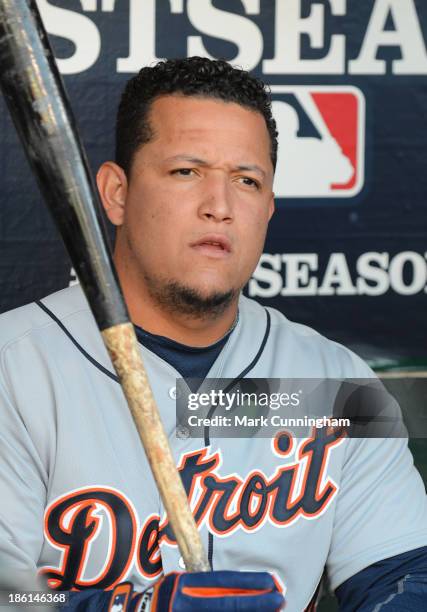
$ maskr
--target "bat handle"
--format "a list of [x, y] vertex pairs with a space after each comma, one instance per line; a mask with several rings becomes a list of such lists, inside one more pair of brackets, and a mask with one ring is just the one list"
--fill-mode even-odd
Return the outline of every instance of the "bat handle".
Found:
[[185, 490], [177, 470], [161, 420], [142, 360], [134, 329], [132, 323], [123, 323], [106, 329], [101, 332], [106, 346], [120, 381], [157, 484], [171, 526], [188, 572], [210, 571], [210, 566], [193, 516], [189, 507]]

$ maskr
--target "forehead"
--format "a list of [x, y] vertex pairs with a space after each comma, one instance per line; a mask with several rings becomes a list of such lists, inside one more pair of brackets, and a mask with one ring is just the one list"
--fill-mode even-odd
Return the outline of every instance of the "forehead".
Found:
[[270, 162], [270, 139], [264, 118], [260, 113], [243, 107], [236, 103], [207, 98], [177, 95], [159, 97], [152, 104], [149, 115], [149, 120], [153, 133], [153, 139], [147, 144], [168, 155], [178, 154], [184, 148], [190, 146], [192, 153], [211, 157], [217, 156], [230, 158], [230, 162], [240, 163], [244, 157], [247, 162], [249, 156], [253, 162], [263, 162], [267, 167]]

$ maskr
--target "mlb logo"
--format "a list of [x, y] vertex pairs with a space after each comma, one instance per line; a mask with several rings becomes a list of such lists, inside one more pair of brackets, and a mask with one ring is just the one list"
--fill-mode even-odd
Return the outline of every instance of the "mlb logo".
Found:
[[274, 188], [276, 198], [352, 198], [360, 192], [364, 184], [365, 144], [365, 99], [363, 94], [358, 88], [350, 86], [271, 86], [273, 101], [273, 113], [276, 120], [279, 134], [279, 146]]

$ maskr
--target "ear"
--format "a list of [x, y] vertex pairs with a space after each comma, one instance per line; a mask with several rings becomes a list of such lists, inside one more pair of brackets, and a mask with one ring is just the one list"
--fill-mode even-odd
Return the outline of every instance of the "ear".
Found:
[[102, 164], [96, 176], [96, 181], [103, 206], [108, 217], [112, 224], [119, 226], [123, 225], [124, 216], [124, 212], [127, 194], [128, 184], [126, 175], [123, 169], [114, 162], [109, 161]]
[[272, 191], [271, 196], [271, 198], [269, 204], [269, 210], [268, 217], [268, 221], [270, 221], [275, 211], [275, 195]]

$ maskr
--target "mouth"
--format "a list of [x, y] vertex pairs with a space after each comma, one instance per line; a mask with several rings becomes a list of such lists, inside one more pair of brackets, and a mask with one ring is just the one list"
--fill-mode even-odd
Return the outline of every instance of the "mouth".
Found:
[[229, 256], [231, 253], [231, 244], [229, 239], [225, 235], [211, 234], [204, 236], [189, 246], [201, 254], [209, 257], [222, 258]]

